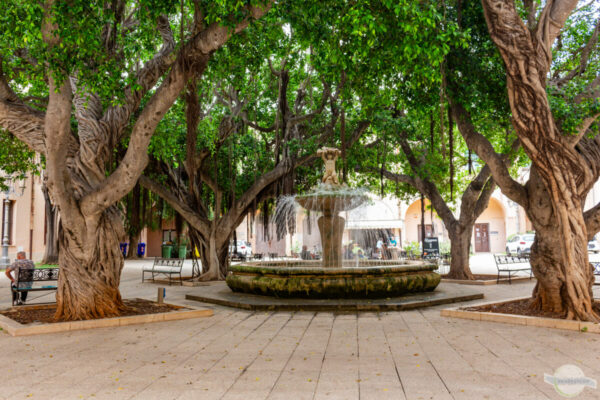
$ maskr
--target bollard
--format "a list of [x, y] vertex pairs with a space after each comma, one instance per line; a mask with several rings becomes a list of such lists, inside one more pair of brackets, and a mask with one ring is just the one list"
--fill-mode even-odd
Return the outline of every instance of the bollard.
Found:
[[165, 295], [166, 293], [166, 289], [162, 287], [160, 287], [158, 288], [157, 299], [157, 303], [159, 304], [163, 304]]

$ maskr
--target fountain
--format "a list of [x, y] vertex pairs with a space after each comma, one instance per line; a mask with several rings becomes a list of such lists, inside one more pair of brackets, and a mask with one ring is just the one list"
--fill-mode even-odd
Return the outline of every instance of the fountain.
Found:
[[338, 213], [356, 208], [368, 200], [364, 192], [353, 190], [340, 183], [335, 168], [335, 162], [341, 152], [337, 149], [325, 147], [318, 151], [325, 164], [325, 173], [319, 186], [311, 192], [291, 199], [305, 209], [322, 214], [317, 221], [323, 250], [323, 261], [252, 262], [231, 266], [226, 282], [232, 291], [284, 297], [325, 298], [384, 298], [398, 296], [409, 293], [432, 291], [437, 287], [440, 281], [440, 276], [434, 272], [438, 265], [418, 261], [378, 260], [344, 261], [342, 257], [342, 238], [346, 221]]

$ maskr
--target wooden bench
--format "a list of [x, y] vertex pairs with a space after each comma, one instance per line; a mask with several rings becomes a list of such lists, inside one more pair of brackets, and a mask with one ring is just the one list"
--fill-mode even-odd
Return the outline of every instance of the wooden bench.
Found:
[[239, 253], [231, 253], [230, 256], [230, 260], [233, 261], [238, 261], [245, 262], [247, 259], [246, 255], [238, 252]]
[[169, 277], [169, 285], [173, 283], [172, 275], [179, 275], [179, 281], [182, 286], [182, 281], [181, 272], [183, 265], [184, 259], [175, 258], [171, 259], [163, 258], [155, 258], [153, 265], [150, 267], [144, 267], [143, 269], [142, 282], [145, 282], [145, 273], [151, 273], [153, 283], [156, 275], [165, 275]]
[[[521, 271], [529, 271], [531, 280], [532, 276], [532, 270], [530, 265], [528, 256], [514, 256], [502, 255], [494, 254], [494, 257], [498, 272], [497, 282], [498, 284], [502, 273], [507, 272], [508, 274], [509, 284], [512, 284], [511, 278], [514, 273]], [[527, 266], [523, 266], [526, 262]], [[511, 267], [512, 264], [515, 267]]]
[[[11, 286], [11, 291], [15, 293], [34, 291], [53, 291], [57, 290], [57, 284], [38, 286], [32, 286], [37, 282], [55, 282], [58, 280], [59, 272], [59, 268], [49, 268], [37, 269], [19, 268], [15, 286]], [[15, 300], [13, 299], [12, 305], [15, 306]]]
[[[600, 262], [593, 262], [591, 263], [593, 266], [594, 270], [593, 275], [594, 273], [594, 278], [596, 277], [600, 277]], [[594, 285], [600, 285], [600, 282], [596, 282], [595, 280]]]

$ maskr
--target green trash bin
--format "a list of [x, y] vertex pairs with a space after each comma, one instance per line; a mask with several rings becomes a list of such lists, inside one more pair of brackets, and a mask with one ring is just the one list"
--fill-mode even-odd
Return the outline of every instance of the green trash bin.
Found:
[[172, 258], [172, 252], [173, 246], [171, 245], [162, 245], [162, 258]]
[[180, 245], [178, 248], [178, 257], [182, 259], [185, 259], [187, 254], [187, 245]]

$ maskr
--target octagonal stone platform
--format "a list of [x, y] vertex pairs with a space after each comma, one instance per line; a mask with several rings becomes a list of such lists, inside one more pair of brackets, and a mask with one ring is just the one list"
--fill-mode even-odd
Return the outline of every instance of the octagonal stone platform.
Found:
[[255, 311], [319, 311], [342, 312], [372, 312], [401, 311], [444, 304], [481, 299], [484, 297], [483, 293], [471, 287], [455, 284], [442, 283], [432, 292], [418, 293], [395, 297], [376, 299], [360, 299], [352, 298], [330, 299], [282, 298], [235, 292], [231, 291], [225, 282], [216, 282], [209, 285], [197, 287], [192, 291], [186, 294], [186, 299]]

